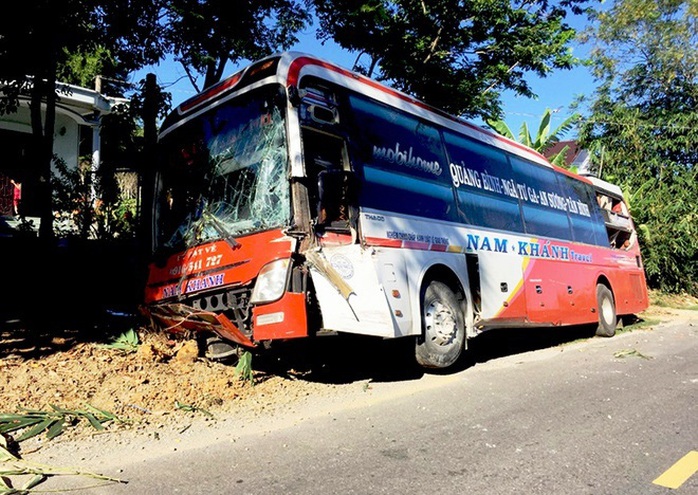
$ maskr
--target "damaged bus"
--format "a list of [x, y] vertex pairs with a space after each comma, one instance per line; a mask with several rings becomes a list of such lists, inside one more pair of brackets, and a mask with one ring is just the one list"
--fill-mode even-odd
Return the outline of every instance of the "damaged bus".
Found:
[[414, 339], [415, 360], [424, 367], [443, 368], [453, 365], [467, 346], [468, 340], [491, 328], [595, 324], [599, 335], [613, 336], [619, 316], [640, 312], [648, 306], [646, 281], [634, 226], [619, 188], [595, 178], [579, 176], [551, 165], [543, 156], [530, 149], [433, 108], [405, 94], [333, 64], [304, 54], [285, 53], [258, 61], [180, 105], [164, 120], [159, 137], [159, 165], [153, 214], [154, 252], [145, 291], [145, 311], [153, 324], [167, 331], [191, 331], [210, 337], [208, 355], [220, 359], [239, 349], [254, 349], [281, 340], [340, 333]]

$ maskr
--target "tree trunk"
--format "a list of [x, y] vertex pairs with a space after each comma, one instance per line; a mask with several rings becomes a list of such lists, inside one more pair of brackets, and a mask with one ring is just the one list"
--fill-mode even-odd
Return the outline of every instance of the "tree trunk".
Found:
[[[31, 150], [32, 181], [34, 182], [34, 194], [36, 211], [41, 219], [39, 238], [48, 243], [53, 240], [53, 218], [51, 176], [51, 166], [53, 158], [53, 137], [55, 125], [56, 96], [55, 83], [55, 67], [53, 71], [48, 71], [48, 77], [40, 79], [35, 78], [31, 93], [31, 120], [34, 145]], [[45, 119], [42, 119], [42, 102], [45, 102]]]

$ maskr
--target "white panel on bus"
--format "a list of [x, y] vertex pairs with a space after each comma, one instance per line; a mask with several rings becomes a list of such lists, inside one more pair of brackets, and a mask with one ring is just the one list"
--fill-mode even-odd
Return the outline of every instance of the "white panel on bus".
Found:
[[[495, 317], [504, 307], [504, 303], [508, 301], [523, 284], [523, 258], [519, 256], [513, 256], [496, 252], [480, 251], [478, 255], [481, 287], [482, 309], [481, 318], [488, 319]], [[502, 290], [505, 284], [506, 291]]]
[[384, 337], [396, 337], [396, 332], [383, 286], [379, 283], [376, 273], [376, 265], [372, 254], [356, 244], [346, 246], [324, 247], [321, 253], [342, 279], [352, 289], [347, 301], [334, 284], [315, 267], [310, 267], [323, 319], [323, 325], [325, 329], [343, 332]]

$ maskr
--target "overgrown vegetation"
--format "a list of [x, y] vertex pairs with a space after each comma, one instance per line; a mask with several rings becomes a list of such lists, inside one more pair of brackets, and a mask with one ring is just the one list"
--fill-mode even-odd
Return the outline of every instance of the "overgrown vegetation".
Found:
[[82, 160], [82, 166], [76, 169], [68, 167], [64, 160], [54, 155], [54, 164], [56, 172], [52, 174], [53, 207], [56, 213], [54, 224], [54, 234], [60, 238], [77, 237], [84, 239], [108, 239], [134, 237], [137, 226], [137, 184], [120, 184], [114, 172], [106, 171], [92, 172], [89, 160]]
[[698, 310], [698, 296], [693, 296], [686, 293], [670, 293], [657, 290], [650, 290], [649, 294], [650, 302], [654, 306], [690, 310]]
[[646, 272], [651, 287], [670, 293], [698, 295], [698, 201], [698, 30], [698, 12], [695, 2], [687, 0], [618, 0], [609, 8], [595, 14], [596, 24], [586, 37], [595, 45], [592, 54], [594, 73], [600, 84], [591, 102], [590, 113], [580, 131], [581, 144], [594, 153], [597, 171], [601, 177], [623, 187], [639, 230]]

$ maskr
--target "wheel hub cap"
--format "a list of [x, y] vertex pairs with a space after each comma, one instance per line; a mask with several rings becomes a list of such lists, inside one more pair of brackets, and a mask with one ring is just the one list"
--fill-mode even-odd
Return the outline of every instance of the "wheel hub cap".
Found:
[[437, 301], [427, 306], [425, 314], [426, 334], [433, 342], [441, 346], [451, 344], [454, 340], [456, 333], [456, 321], [453, 314], [446, 305]]

